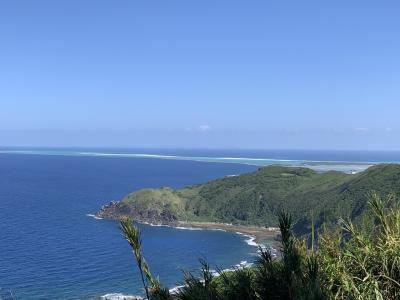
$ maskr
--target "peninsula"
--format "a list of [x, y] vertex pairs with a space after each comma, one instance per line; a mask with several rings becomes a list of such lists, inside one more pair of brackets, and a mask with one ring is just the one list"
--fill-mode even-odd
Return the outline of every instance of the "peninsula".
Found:
[[260, 239], [275, 235], [278, 222], [277, 215], [281, 210], [285, 210], [293, 216], [295, 225], [294, 229], [297, 234], [307, 234], [311, 229], [312, 219], [317, 229], [323, 224], [332, 225], [338, 222], [339, 217], [348, 218], [357, 222], [366, 212], [366, 208], [369, 190], [384, 195], [392, 193], [400, 194], [400, 165], [394, 164], [382, 164], [371, 167], [364, 171], [356, 174], [347, 174], [333, 171], [321, 173], [306, 168], [274, 166], [263, 167], [254, 172], [244, 174], [236, 176], [229, 176], [208, 182], [179, 189], [173, 189], [166, 187], [155, 189], [143, 189], [129, 194], [120, 201], [114, 201], [104, 206], [96, 213], [97, 217], [117, 220], [128, 217], [139, 222], [155, 224], [159, 225], [214, 228], [240, 232], [254, 236]]

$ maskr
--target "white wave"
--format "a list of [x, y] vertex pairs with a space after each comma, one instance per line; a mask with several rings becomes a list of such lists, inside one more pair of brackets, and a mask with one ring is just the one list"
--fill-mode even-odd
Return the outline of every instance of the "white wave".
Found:
[[227, 232], [227, 230], [220, 228], [211, 228], [197, 227], [193, 227], [187, 226], [189, 227], [181, 226], [177, 226], [162, 224], [156, 224], [144, 221], [141, 221], [135, 220], [135, 222], [146, 225], [154, 227], [167, 227], [175, 229], [184, 230], [200, 231], [204, 230], [217, 231]]
[[173, 228], [184, 230], [193, 230], [197, 231], [200, 230], [204, 230], [203, 228], [197, 227], [184, 227], [178, 226]]
[[249, 235], [239, 232], [237, 232], [235, 233], [246, 237], [249, 239], [245, 239], [245, 241], [248, 245], [253, 246], [258, 248], [257, 252], [252, 254], [257, 255], [262, 251], [260, 250], [264, 251], [268, 250], [270, 251], [273, 258], [277, 257], [278, 256], [277, 249], [276, 249], [270, 245], [267, 246], [267, 245], [255, 242], [256, 237]]
[[234, 266], [237, 268], [245, 268], [250, 267], [254, 264], [252, 263], [250, 263], [245, 260], [243, 261], [242, 261], [238, 264]]
[[86, 216], [91, 217], [95, 219], [101, 220], [102, 219], [104, 218], [98, 217], [96, 215], [92, 214], [86, 214]]
[[169, 290], [170, 294], [171, 294], [173, 295], [178, 293], [180, 289], [184, 287], [184, 285], [178, 285], [180, 286], [176, 286], [170, 289]]
[[261, 158], [239, 157], [223, 157], [193, 156], [164, 155], [158, 154], [129, 153], [95, 153], [98, 155], [128, 156], [137, 157], [149, 158], [172, 159], [196, 160], [199, 161], [228, 161], [251, 162], [262, 162], [270, 164], [275, 163], [281, 162], [288, 163], [296, 163], [323, 164], [353, 164], [357, 166], [360, 165], [371, 165], [375, 163], [371, 162], [363, 162], [341, 161], [317, 160], [306, 160], [284, 159]]
[[259, 245], [259, 244], [255, 242], [255, 237], [250, 237], [250, 238], [245, 240], [245, 241], [248, 245], [258, 247]]
[[99, 297], [100, 300], [136, 300], [145, 299], [139, 296], [129, 295], [125, 295], [121, 293], [110, 293]]
[[227, 230], [220, 228], [210, 228], [206, 230], [218, 231], [227, 232]]
[[244, 236], [248, 238], [249, 239], [245, 239], [245, 241], [248, 245], [258, 247], [261, 245], [257, 243], [255, 241], [256, 238], [253, 236], [246, 234], [245, 234], [241, 232], [235, 232], [236, 234]]
[[[135, 221], [135, 222], [140, 224], [149, 226], [154, 227], [161, 227], [174, 228], [178, 228], [176, 227], [171, 225], [156, 223], [152, 223], [144, 221], [136, 220]], [[181, 229], [183, 229], [182, 227]]]
[[171, 226], [163, 224], [157, 224], [144, 221], [140, 221], [136, 220], [134, 221], [141, 224], [143, 224], [154, 227], [171, 227]]
[[205, 162], [236, 163], [259, 166], [278, 165], [298, 167], [307, 167], [322, 172], [333, 170], [349, 173], [356, 173], [362, 171], [371, 166], [380, 163], [400, 163], [398, 162], [362, 162], [342, 161], [310, 160], [279, 159], [271, 158], [234, 157], [219, 157], [197, 156], [164, 155], [160, 154], [134, 153], [126, 153], [86, 152], [69, 151], [47, 150], [0, 150], [0, 154], [14, 154], [47, 155], [85, 156], [123, 157], [130, 158], [148, 158], [159, 159], [182, 160]]
[[205, 230], [204, 228], [198, 227], [191, 227], [175, 226], [163, 224], [157, 224], [144, 221], [142, 221], [136, 220], [135, 222], [146, 225], [154, 227], [166, 227], [175, 229], [186, 230], [192, 230], [196, 231], [201, 230]]
[[239, 269], [248, 268], [253, 266], [255, 264], [245, 261], [241, 261], [240, 263], [233, 266], [234, 267], [224, 269], [220, 271], [214, 270], [210, 270], [213, 276], [217, 277], [220, 276], [220, 273], [228, 272], [232, 272]]

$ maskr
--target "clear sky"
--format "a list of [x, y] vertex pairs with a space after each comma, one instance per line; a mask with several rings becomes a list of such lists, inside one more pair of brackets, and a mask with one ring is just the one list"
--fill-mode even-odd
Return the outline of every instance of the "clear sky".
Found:
[[183, 147], [288, 148], [337, 149], [400, 149], [400, 1], [241, 1], [205, 0], [113, 1], [93, 0], [37, 1], [3, 0], [0, 4], [0, 146], [72, 146]]

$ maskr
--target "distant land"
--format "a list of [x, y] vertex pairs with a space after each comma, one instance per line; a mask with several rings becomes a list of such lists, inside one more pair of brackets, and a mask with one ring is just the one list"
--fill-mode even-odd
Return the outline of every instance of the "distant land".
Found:
[[144, 189], [131, 193], [120, 201], [114, 201], [104, 206], [95, 215], [100, 218], [117, 219], [128, 217], [140, 222], [176, 226], [193, 223], [197, 226], [203, 222], [212, 222], [245, 226], [276, 227], [278, 222], [277, 215], [283, 208], [293, 216], [295, 224], [295, 233], [304, 234], [310, 231], [312, 217], [317, 229], [324, 224], [333, 225], [342, 217], [357, 221], [367, 214], [366, 206], [369, 192], [374, 191], [384, 196], [391, 193], [400, 194], [400, 164], [379, 164], [357, 174], [347, 174], [342, 172], [330, 171], [321, 173], [311, 169], [298, 167], [270, 166], [260, 168], [257, 171], [236, 176], [229, 176], [202, 184], [195, 185], [180, 189], [173, 189], [166, 187], [155, 189]]

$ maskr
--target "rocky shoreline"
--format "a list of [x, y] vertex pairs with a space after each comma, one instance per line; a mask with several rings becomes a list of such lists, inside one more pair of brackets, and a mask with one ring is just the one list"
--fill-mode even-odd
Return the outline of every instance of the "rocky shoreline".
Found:
[[157, 225], [163, 225], [170, 226], [174, 227], [179, 226], [178, 218], [167, 210], [163, 210], [160, 212], [157, 210], [145, 209], [147, 210], [138, 210], [133, 208], [129, 205], [121, 201], [111, 201], [109, 204], [103, 205], [99, 211], [95, 215], [97, 218], [101, 218], [115, 220], [120, 220], [124, 218], [129, 218], [134, 220], [140, 223], [147, 223]]
[[121, 201], [113, 201], [101, 207], [101, 208], [95, 215], [96, 218], [116, 220], [120, 220], [124, 218], [129, 218], [134, 220], [139, 223], [149, 224], [155, 226], [166, 226], [185, 229], [195, 229], [222, 230], [232, 232], [244, 235], [252, 239], [251, 241], [257, 244], [264, 244], [277, 245], [279, 238], [279, 228], [271, 227], [267, 228], [265, 227], [246, 225], [238, 225], [226, 223], [210, 222], [187, 222], [181, 221], [175, 216], [171, 214], [167, 209], [160, 212], [156, 210], [137, 210]]

